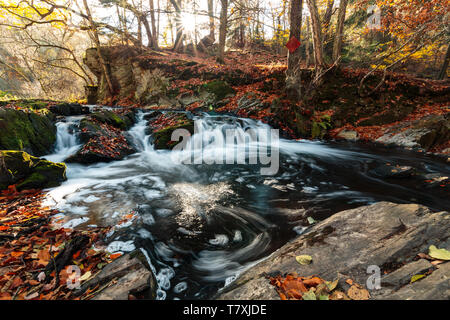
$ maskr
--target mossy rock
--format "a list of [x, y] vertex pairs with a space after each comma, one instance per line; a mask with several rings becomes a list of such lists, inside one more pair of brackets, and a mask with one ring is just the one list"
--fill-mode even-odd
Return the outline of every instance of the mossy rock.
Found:
[[39, 110], [44, 109], [48, 107], [50, 101], [41, 100], [37, 99], [24, 99], [22, 100], [8, 101], [8, 103], [11, 103], [18, 107], [35, 110]]
[[49, 107], [50, 111], [55, 114], [59, 115], [68, 116], [81, 115], [87, 114], [91, 113], [89, 107], [83, 106], [81, 104], [75, 103], [58, 103], [60, 104], [53, 105]]
[[216, 80], [212, 81], [202, 85], [202, 89], [209, 93], [214, 95], [216, 100], [219, 101], [223, 99], [229, 95], [233, 95], [237, 92], [226, 82], [221, 80]]
[[53, 114], [49, 112], [45, 113], [24, 112], [19, 110], [9, 109], [0, 109], [0, 149], [7, 150], [22, 150], [36, 156], [47, 154], [50, 152], [56, 140], [56, 128], [53, 122], [54, 118]]
[[135, 114], [132, 112], [128, 112], [123, 115], [119, 115], [111, 111], [100, 111], [102, 112], [97, 112], [92, 114], [91, 117], [96, 120], [100, 122], [108, 124], [120, 129], [125, 130], [129, 129], [135, 122], [136, 121]]
[[17, 190], [32, 189], [37, 189], [58, 186], [61, 182], [66, 180], [66, 167], [64, 163], [54, 163], [46, 160], [31, 156], [27, 153], [22, 151], [2, 150], [4, 151], [0, 151], [0, 190], [5, 189], [10, 185], [16, 184]]
[[189, 131], [192, 135], [194, 132], [194, 122], [190, 119], [184, 114], [174, 114], [170, 113], [165, 115], [168, 118], [172, 118], [171, 123], [175, 122], [175, 124], [170, 125], [153, 132], [152, 137], [155, 150], [156, 149], [173, 149], [174, 146], [180, 142], [171, 140], [172, 134], [175, 130], [180, 129], [185, 129]]

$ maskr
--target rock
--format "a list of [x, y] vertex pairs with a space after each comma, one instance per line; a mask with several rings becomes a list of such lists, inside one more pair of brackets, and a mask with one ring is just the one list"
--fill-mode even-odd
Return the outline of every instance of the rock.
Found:
[[100, 273], [90, 280], [83, 284], [77, 294], [81, 294], [89, 288], [93, 288], [97, 286], [101, 287], [116, 278], [115, 283], [98, 293], [93, 299], [96, 300], [128, 300], [130, 294], [143, 296], [144, 299], [155, 299], [157, 286], [156, 280], [147, 263], [144, 255], [139, 250], [132, 253], [123, 255], [104, 267]]
[[58, 104], [50, 106], [49, 108], [51, 112], [57, 115], [68, 116], [80, 115], [89, 114], [90, 110], [88, 106], [83, 106], [77, 103], [60, 103], [62, 104]]
[[0, 108], [0, 150], [22, 150], [35, 156], [39, 156], [50, 153], [56, 140], [56, 128], [53, 122], [54, 116], [53, 114], [44, 109], [39, 112], [28, 112], [12, 109]]
[[81, 129], [80, 139], [84, 144], [82, 148], [75, 154], [66, 159], [65, 162], [70, 163], [75, 163], [90, 164], [100, 162], [108, 162], [122, 159], [136, 151], [121, 130], [109, 124], [95, 122], [84, 118], [80, 123], [80, 131]]
[[147, 70], [140, 68], [138, 64], [133, 64], [133, 74], [135, 79], [139, 79], [136, 86], [135, 96], [136, 100], [142, 103], [154, 103], [158, 102], [160, 98], [165, 96], [167, 92], [169, 85], [169, 80], [161, 70], [157, 68], [152, 70]]
[[374, 169], [369, 171], [369, 175], [370, 174], [383, 178], [407, 178], [415, 174], [415, 170], [413, 167], [409, 166], [396, 166], [385, 164], [387, 165], [382, 165]]
[[[110, 70], [110, 77], [118, 98], [126, 98], [134, 95], [136, 89], [134, 76], [133, 75], [133, 62], [131, 58], [140, 54], [140, 50], [135, 47], [121, 47], [101, 47], [101, 53]], [[97, 100], [102, 101], [110, 97], [109, 87], [104, 75], [97, 53], [97, 48], [90, 48], [86, 50], [85, 58], [82, 60], [96, 76], [98, 80]]]
[[395, 292], [387, 292], [384, 294], [377, 297], [378, 299], [401, 300], [450, 300], [450, 264], [448, 261], [447, 263], [439, 265], [437, 270], [434, 271], [429, 275], [411, 284], [406, 285]]
[[157, 120], [163, 123], [162, 125], [154, 126], [151, 121], [149, 124], [150, 128], [153, 132], [152, 136], [153, 142], [155, 149], [172, 149], [178, 142], [172, 141], [171, 138], [173, 132], [178, 129], [187, 129], [192, 135], [194, 132], [194, 124], [193, 120], [189, 119], [187, 115], [183, 113], [177, 113], [171, 112], [164, 115], [162, 120], [159, 116]]
[[66, 167], [64, 163], [54, 163], [46, 160], [31, 156], [25, 152], [21, 151], [0, 151], [0, 190], [5, 189], [10, 185], [16, 184], [17, 190], [32, 189], [37, 189], [58, 186], [61, 182], [66, 180]]
[[215, 80], [205, 84], [201, 87], [200, 91], [205, 91], [213, 96], [213, 100], [216, 102], [221, 100], [229, 96], [233, 96], [235, 94], [235, 90], [226, 82], [221, 80]]
[[131, 111], [121, 114], [117, 114], [111, 111], [102, 111], [91, 114], [93, 115], [80, 121], [80, 140], [84, 145], [77, 153], [64, 160], [69, 163], [77, 163], [90, 164], [98, 162], [108, 162], [122, 159], [136, 151], [122, 129], [127, 129], [131, 127], [135, 121], [135, 114]]
[[[263, 261], [241, 274], [236, 281], [224, 289], [217, 295], [217, 299], [279, 299], [273, 287], [265, 276], [269, 274], [297, 272], [301, 276], [317, 275], [326, 280], [335, 280], [338, 273], [345, 275], [344, 279], [351, 278], [355, 282], [365, 286], [370, 275], [366, 272], [369, 265], [379, 266], [381, 274], [394, 272], [402, 266], [410, 264], [418, 253], [428, 252], [428, 247], [433, 244], [440, 248], [450, 248], [448, 233], [450, 226], [450, 212], [434, 212], [423, 206], [415, 204], [396, 204], [388, 202], [380, 202], [374, 204], [340, 212], [314, 226], [308, 231], [276, 251]], [[437, 269], [425, 279], [406, 285], [399, 290], [384, 286], [379, 290], [371, 289], [370, 293], [373, 299], [390, 299], [398, 296], [404, 298], [409, 294], [417, 297], [419, 292], [425, 292], [428, 299], [449, 299], [448, 293], [449, 287], [448, 275]], [[295, 259], [296, 255], [312, 255], [313, 262], [306, 266], [299, 265]], [[404, 274], [410, 269], [405, 269], [398, 274]], [[412, 265], [417, 271], [418, 265]], [[430, 283], [424, 282], [429, 278]]]
[[131, 111], [126, 112], [123, 114], [119, 114], [112, 111], [103, 110], [103, 111], [92, 113], [91, 117], [99, 122], [108, 124], [123, 130], [127, 130], [132, 127], [136, 120], [135, 113]]
[[420, 259], [420, 260], [409, 263], [390, 273], [381, 278], [381, 286], [393, 287], [398, 289], [402, 286], [407, 284], [411, 281], [411, 277], [415, 275], [424, 273], [431, 269], [434, 269], [433, 265], [428, 261], [424, 259]]
[[357, 132], [356, 131], [348, 130], [342, 130], [337, 136], [337, 138], [351, 141], [355, 141], [359, 140], [359, 136]]
[[390, 145], [395, 145], [404, 147], [421, 148], [428, 150], [438, 145], [448, 142], [450, 139], [450, 114], [444, 115], [432, 115], [406, 124], [409, 128], [404, 131], [405, 124], [402, 124], [395, 126], [390, 129], [382, 136], [375, 141]]

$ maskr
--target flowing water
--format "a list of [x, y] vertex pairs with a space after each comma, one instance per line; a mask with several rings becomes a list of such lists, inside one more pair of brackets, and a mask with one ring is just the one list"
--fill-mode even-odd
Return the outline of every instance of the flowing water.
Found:
[[[382, 179], [370, 173], [373, 168], [388, 163], [415, 167], [419, 172], [449, 176], [450, 169], [444, 162], [411, 152], [366, 147], [358, 145], [284, 140], [279, 140], [280, 167], [277, 175], [265, 176], [260, 173], [261, 165], [193, 164], [180, 164], [179, 159], [191, 159], [194, 164], [201, 154], [205, 162], [237, 150], [273, 146], [264, 133], [270, 127], [254, 120], [205, 115], [196, 118], [201, 132], [193, 136], [190, 143], [192, 149], [181, 151], [155, 150], [151, 143], [151, 136], [147, 135], [144, 114], [140, 112], [138, 122], [128, 133], [139, 151], [120, 161], [88, 165], [68, 164], [67, 172], [68, 180], [60, 186], [49, 190], [48, 203], [61, 211], [65, 227], [114, 226], [107, 239], [109, 252], [127, 252], [138, 248], [147, 256], [158, 280], [158, 299], [206, 299], [234, 280], [239, 273], [259, 261], [309, 227], [308, 217], [321, 220], [339, 211], [384, 200], [400, 203], [421, 203], [437, 210], [450, 209], [450, 202], [446, 193], [422, 187], [418, 179]], [[67, 117], [66, 122], [57, 123], [58, 135], [55, 153], [45, 158], [54, 161], [62, 161], [80, 147], [76, 137], [76, 128], [81, 117]], [[224, 140], [225, 129], [236, 129], [238, 143], [221, 146], [209, 144], [212, 140]], [[133, 211], [137, 218], [121, 224], [117, 223]], [[256, 135], [248, 135], [248, 128], [255, 130]]]

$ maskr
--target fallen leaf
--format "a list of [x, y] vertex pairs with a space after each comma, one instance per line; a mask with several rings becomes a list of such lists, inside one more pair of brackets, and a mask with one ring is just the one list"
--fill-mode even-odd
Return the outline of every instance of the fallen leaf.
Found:
[[429, 256], [430, 256], [435, 259], [442, 260], [446, 260], [446, 261], [450, 260], [450, 251], [449, 251], [445, 249], [438, 249], [436, 246], [432, 245], [429, 248]]
[[309, 265], [312, 261], [312, 257], [308, 255], [298, 255], [300, 256], [296, 256], [296, 260], [299, 264], [304, 265]]
[[332, 282], [327, 281], [326, 284], [328, 288], [328, 289], [330, 292], [334, 290], [337, 287], [339, 280], [337, 279]]
[[114, 260], [121, 256], [123, 254], [119, 253], [114, 253], [116, 254], [111, 254], [110, 257], [113, 261]]
[[21, 256], [25, 253], [23, 252], [17, 251], [13, 251], [12, 253], [11, 251], [11, 256], [16, 258]]
[[424, 278], [426, 275], [421, 274], [417, 274], [417, 275], [412, 276], [410, 282], [411, 283], [412, 283], [419, 280], [420, 279]]
[[305, 300], [317, 300], [316, 296], [313, 290], [311, 288], [308, 292], [304, 293], [302, 297], [304, 301]]
[[311, 225], [317, 222], [313, 217], [308, 217], [307, 220], [310, 225]]
[[329, 296], [330, 300], [350, 300], [350, 299], [344, 292], [337, 290], [336, 291], [332, 291], [334, 292]]
[[80, 281], [84, 281], [90, 278], [92, 274], [90, 271], [88, 271], [79, 278]]
[[347, 293], [348, 297], [352, 299], [353, 300], [367, 300], [371, 297], [370, 296], [369, 292], [365, 289], [358, 288], [356, 285], [352, 285], [349, 289]]

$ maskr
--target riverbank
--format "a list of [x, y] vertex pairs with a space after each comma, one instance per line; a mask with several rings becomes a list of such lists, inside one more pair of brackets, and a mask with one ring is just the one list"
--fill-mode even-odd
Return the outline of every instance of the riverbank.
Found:
[[[274, 283], [281, 283], [286, 274], [295, 272], [302, 277], [318, 276], [327, 281], [335, 280], [335, 273], [343, 273], [338, 288], [347, 293], [344, 278], [365, 287], [365, 268], [373, 264], [397, 282], [369, 295], [374, 298], [440, 297], [431, 287], [442, 288], [445, 297], [447, 264], [425, 257], [430, 245], [448, 249], [445, 229], [448, 225], [448, 191], [450, 184], [448, 172], [449, 112], [447, 83], [408, 79], [394, 74], [386, 83], [386, 90], [374, 97], [357, 98], [357, 78], [364, 73], [343, 69], [335, 71], [335, 82], [325, 82], [321, 92], [312, 100], [296, 104], [286, 99], [283, 89], [284, 67], [279, 63], [243, 67], [242, 62], [251, 59], [244, 53], [235, 53], [235, 63], [216, 72], [214, 62], [186, 61], [182, 56], [132, 57], [132, 63], [115, 69], [117, 78], [138, 66], [145, 83], [132, 88], [129, 82], [122, 97], [103, 97], [107, 107], [39, 100], [7, 101], [0, 109], [0, 149], [20, 150], [55, 162], [52, 166], [58, 173], [54, 179], [35, 179], [43, 160], [33, 157], [29, 166], [12, 170], [9, 163], [2, 178], [11, 187], [1, 195], [0, 226], [6, 240], [0, 248], [0, 264], [5, 273], [0, 280], [1, 295], [6, 299], [61, 299], [210, 298], [225, 284], [234, 283], [221, 293], [220, 298], [279, 299]], [[207, 134], [219, 138], [230, 125], [244, 135], [247, 128], [279, 128], [283, 138], [280, 142], [280, 176], [262, 177], [257, 168], [236, 166], [231, 171], [219, 166], [208, 167], [179, 165], [169, 156], [172, 148], [171, 133], [180, 128], [193, 132], [195, 120], [199, 121]], [[63, 288], [67, 276], [64, 272], [69, 265], [80, 266], [83, 292], [72, 292]], [[47, 194], [19, 187], [32, 177], [34, 188], [51, 188]], [[299, 266], [294, 257], [309, 254], [314, 262], [307, 267]], [[274, 251], [272, 258], [246, 271], [234, 282], [235, 276]], [[58, 257], [65, 259], [56, 266], [57, 271], [36, 279], [43, 270], [51, 271]], [[39, 207], [44, 197], [51, 200], [52, 210]], [[441, 212], [437, 213], [418, 204], [399, 205], [385, 202], [420, 203]], [[83, 247], [73, 251], [70, 244], [80, 242], [83, 238]], [[59, 243], [48, 243], [49, 235], [55, 235]], [[420, 275], [424, 278], [409, 284], [411, 277]], [[317, 141], [345, 140], [349, 142], [323, 143]], [[34, 240], [39, 248], [25, 244]], [[51, 216], [62, 221], [55, 226]], [[140, 99], [130, 94], [138, 90]], [[35, 215], [44, 219], [37, 224]]]

